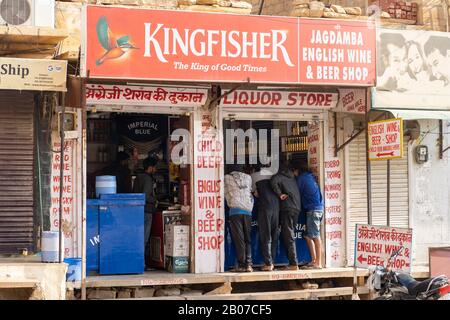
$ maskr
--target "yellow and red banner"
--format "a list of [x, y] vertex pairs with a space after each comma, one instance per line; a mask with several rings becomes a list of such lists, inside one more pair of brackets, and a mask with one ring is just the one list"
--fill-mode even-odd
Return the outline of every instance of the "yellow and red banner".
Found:
[[276, 17], [192, 12], [93, 6], [86, 6], [84, 14], [83, 75], [93, 78], [220, 82], [239, 82], [248, 80], [255, 83], [328, 84], [371, 86], [375, 85], [375, 28], [370, 22], [305, 19], [289, 17]]

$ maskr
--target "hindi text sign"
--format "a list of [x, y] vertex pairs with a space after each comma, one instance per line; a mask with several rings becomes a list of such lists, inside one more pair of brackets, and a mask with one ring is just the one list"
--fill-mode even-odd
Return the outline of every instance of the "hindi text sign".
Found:
[[[369, 268], [379, 265], [385, 267], [389, 267], [394, 270], [410, 272], [411, 264], [412, 229], [400, 228], [395, 228], [383, 226], [374, 226], [361, 224], [357, 224], [355, 234], [355, 247], [354, 266], [361, 268]], [[397, 257], [393, 258], [389, 261], [392, 254], [399, 250], [400, 252]]]

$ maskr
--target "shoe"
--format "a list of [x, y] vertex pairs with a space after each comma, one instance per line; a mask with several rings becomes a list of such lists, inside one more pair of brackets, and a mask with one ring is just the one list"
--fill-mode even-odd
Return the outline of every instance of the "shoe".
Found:
[[261, 269], [261, 271], [273, 271], [274, 269], [274, 265], [272, 264], [270, 265], [264, 265]]
[[248, 272], [253, 272], [253, 270], [252, 266], [247, 266], [245, 271]]
[[285, 267], [284, 270], [289, 271], [298, 271], [299, 269], [297, 265], [289, 265]]

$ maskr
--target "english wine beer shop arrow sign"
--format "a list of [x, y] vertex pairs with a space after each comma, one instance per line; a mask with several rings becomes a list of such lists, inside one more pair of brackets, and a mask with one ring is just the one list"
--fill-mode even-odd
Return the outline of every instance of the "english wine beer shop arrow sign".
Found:
[[[374, 267], [378, 265], [385, 267], [390, 267], [391, 269], [409, 273], [411, 268], [412, 229], [394, 228], [383, 226], [374, 226], [361, 224], [357, 224], [355, 235], [355, 252], [354, 261], [355, 267], [364, 268]], [[400, 250], [398, 256], [389, 260], [393, 252]]]
[[403, 157], [403, 122], [401, 118], [396, 119], [391, 119], [372, 122], [368, 122], [369, 146], [369, 160], [385, 160], [399, 158]]

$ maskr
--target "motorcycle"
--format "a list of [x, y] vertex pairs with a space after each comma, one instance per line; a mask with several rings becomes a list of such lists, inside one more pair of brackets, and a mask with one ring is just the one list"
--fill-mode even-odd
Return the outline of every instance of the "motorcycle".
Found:
[[392, 253], [389, 259], [386, 267], [382, 266], [376, 266], [370, 276], [369, 284], [379, 296], [374, 300], [450, 300], [450, 286], [449, 279], [444, 275], [430, 278], [423, 281], [417, 281], [407, 273], [396, 271], [390, 269], [392, 259], [395, 259], [401, 252], [403, 248], [400, 249]]

